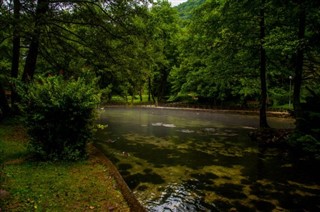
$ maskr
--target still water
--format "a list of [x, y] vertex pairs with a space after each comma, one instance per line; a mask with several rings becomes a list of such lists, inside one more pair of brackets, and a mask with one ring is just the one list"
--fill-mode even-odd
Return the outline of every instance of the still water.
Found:
[[[271, 149], [261, 154], [256, 143], [250, 140], [247, 134], [258, 126], [258, 117], [233, 114], [181, 110], [148, 108], [107, 108], [100, 111], [99, 123], [108, 124], [107, 128], [98, 132], [96, 144], [115, 164], [128, 185], [142, 204], [150, 211], [320, 211], [320, 176], [316, 170], [315, 164], [299, 161], [292, 162], [275, 150]], [[293, 128], [293, 120], [281, 118], [269, 118], [269, 124], [274, 128]]]

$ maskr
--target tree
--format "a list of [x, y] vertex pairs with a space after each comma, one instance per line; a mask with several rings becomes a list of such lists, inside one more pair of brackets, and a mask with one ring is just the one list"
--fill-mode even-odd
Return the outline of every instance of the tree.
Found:
[[[11, 78], [16, 79], [18, 78], [19, 71], [20, 53], [20, 42], [21, 38], [20, 33], [20, 13], [21, 7], [20, 0], [14, 0], [13, 5], [14, 3], [13, 25], [13, 29], [12, 48], [12, 54], [11, 73]], [[12, 81], [11, 92], [11, 104], [13, 108], [14, 111], [16, 111], [15, 104], [17, 99], [17, 95], [14, 83]]]
[[8, 104], [4, 88], [1, 82], [0, 83], [0, 118], [8, 116], [10, 113], [10, 108]]
[[205, 0], [195, 0], [191, 1], [187, 1], [182, 3], [177, 6], [176, 7], [179, 13], [180, 18], [183, 20], [189, 20], [192, 15], [192, 11], [199, 6], [205, 2]]
[[256, 9], [257, 4], [253, 5], [246, 1], [208, 1], [195, 10], [186, 33], [186, 38], [182, 44], [185, 44], [182, 54], [181, 63], [176, 72], [181, 72], [181, 76], [186, 79], [180, 87], [180, 91], [184, 93], [194, 93], [199, 96], [211, 99], [210, 102], [221, 105], [225, 102], [240, 104], [238, 102], [245, 102], [247, 98], [254, 98], [259, 96], [259, 89], [257, 89], [259, 73], [259, 64], [260, 59], [258, 56], [260, 51], [259, 28], [259, 10]]
[[169, 2], [165, 0], [166, 1], [159, 1], [151, 8], [150, 12], [150, 16], [148, 24], [149, 32], [149, 36], [151, 36], [149, 45], [151, 45], [152, 50], [150, 51], [152, 60], [152, 66], [151, 64], [152, 72], [151, 81], [152, 88], [151, 88], [153, 96], [157, 97], [159, 101], [163, 101], [169, 93], [169, 89], [168, 78], [171, 70], [176, 63], [177, 56], [176, 51], [177, 45], [176, 41], [176, 37], [178, 32], [178, 15], [176, 9], [172, 8]]
[[10, 61], [10, 56], [9, 39], [10, 35], [8, 30], [10, 21], [8, 21], [8, 20], [10, 16], [8, 12], [7, 13], [7, 8], [1, 1], [0, 8], [0, 61], [0, 118], [4, 117], [9, 116], [10, 112], [10, 108], [7, 100], [6, 93], [7, 89], [8, 91], [8, 82], [7, 84], [8, 79], [7, 76], [10, 72], [9, 73]]
[[317, 29], [320, 23], [319, 14], [320, 3], [316, 1], [306, 0], [289, 1], [274, 1], [272, 2], [275, 13], [278, 14], [278, 22], [273, 24], [273, 28], [267, 40], [267, 48], [273, 52], [273, 56], [272, 61], [279, 66], [285, 67], [282, 72], [286, 77], [287, 79], [293, 75], [293, 82], [294, 86], [293, 99], [294, 112], [296, 120], [296, 129], [301, 130], [305, 127], [303, 102], [307, 101], [306, 100], [307, 87], [312, 84], [317, 79], [316, 75], [318, 63], [315, 58], [319, 57], [319, 32]]
[[[35, 74], [56, 74], [63, 73], [66, 78], [81, 74], [79, 70], [88, 68], [97, 75], [101, 76], [100, 80], [107, 79], [107, 81], [101, 81], [98, 83], [102, 86], [107, 85], [115, 80], [125, 79], [125, 68], [132, 66], [133, 62], [137, 63], [135, 67], [139, 66], [143, 54], [141, 49], [135, 48], [141, 46], [143, 33], [135, 21], [144, 16], [146, 12], [146, 1], [135, 0], [127, 1], [104, 1], [98, 2], [89, 0], [87, 1], [59, 1], [39, 0], [35, 2], [23, 1], [15, 0], [12, 5], [11, 1], [5, 1], [1, 8], [6, 16], [2, 17], [9, 27], [5, 28], [9, 34], [12, 34], [12, 45], [6, 45], [13, 53], [9, 56], [11, 60], [11, 77], [19, 79], [19, 67], [20, 63], [24, 65], [22, 76], [22, 81], [27, 82], [31, 82]], [[139, 73], [135, 73], [135, 78], [139, 79]], [[26, 53], [24, 48], [20, 50], [20, 46], [27, 47]], [[121, 71], [120, 77], [114, 77], [119, 75], [117, 71]], [[111, 73], [113, 77], [104, 77]], [[20, 54], [25, 60], [20, 61]], [[9, 40], [6, 36], [5, 43]], [[6, 73], [6, 77], [10, 77]], [[28, 28], [25, 26], [32, 26]]]
[[259, 36], [260, 42], [260, 82], [261, 86], [260, 115], [260, 128], [267, 128], [269, 127], [267, 121], [266, 113], [267, 99], [267, 95], [266, 74], [266, 51], [264, 46], [265, 44], [265, 0], [261, 0], [260, 11], [260, 25], [259, 23], [260, 31], [260, 38]]
[[22, 77], [22, 81], [26, 82], [32, 80], [35, 72], [37, 59], [38, 55], [40, 42], [40, 38], [42, 31], [42, 29], [45, 23], [46, 17], [46, 15], [49, 9], [49, 0], [38, 0], [37, 3], [35, 15], [34, 20], [34, 28], [32, 33], [31, 40], [29, 46], [29, 50], [26, 59], [23, 73]]

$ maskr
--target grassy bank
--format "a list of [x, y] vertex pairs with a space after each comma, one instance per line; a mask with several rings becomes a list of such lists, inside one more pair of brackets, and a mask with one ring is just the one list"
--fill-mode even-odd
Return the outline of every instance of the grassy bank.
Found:
[[36, 162], [28, 159], [27, 144], [27, 139], [25, 130], [14, 121], [8, 121], [0, 124], [0, 211], [100, 211], [130, 211], [130, 210], [107, 166], [100, 162], [100, 158], [90, 153], [93, 150], [89, 149], [89, 160], [73, 163], [61, 162], [57, 163], [45, 162]]

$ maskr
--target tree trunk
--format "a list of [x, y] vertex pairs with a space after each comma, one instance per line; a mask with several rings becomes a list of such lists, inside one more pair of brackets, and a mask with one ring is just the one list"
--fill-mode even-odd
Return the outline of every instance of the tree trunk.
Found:
[[0, 81], [0, 118], [8, 116], [10, 113], [10, 107], [9, 107], [5, 92], [5, 91]]
[[152, 101], [151, 100], [151, 79], [152, 78], [148, 77], [148, 102]]
[[142, 95], [142, 87], [139, 91], [140, 102], [144, 101], [143, 100]]
[[20, 1], [18, 0], [14, 0], [14, 17], [13, 36], [13, 45], [12, 56], [11, 73], [11, 77], [16, 78], [18, 77], [19, 64], [20, 52], [20, 39], [19, 28], [20, 10]]
[[41, 25], [42, 25], [45, 18], [46, 17], [44, 17], [47, 12], [49, 8], [49, 1], [47, 0], [38, 0], [37, 5], [35, 17], [35, 27], [33, 32], [29, 49], [25, 64], [23, 75], [22, 77], [22, 81], [27, 82], [33, 79], [34, 74], [39, 50], [40, 37], [41, 33]]
[[160, 82], [161, 82], [159, 86], [158, 95], [158, 101], [161, 102], [165, 100], [165, 98], [167, 86], [168, 82], [167, 84], [169, 72], [166, 68], [164, 68], [162, 73], [161, 74]]
[[303, 125], [302, 123], [303, 117], [303, 113], [300, 100], [301, 91], [302, 79], [303, 68], [304, 50], [305, 27], [306, 21], [306, 14], [303, 1], [300, 3], [299, 10], [299, 22], [298, 37], [300, 44], [297, 51], [296, 59], [295, 74], [293, 82], [294, 82], [293, 104], [296, 121], [296, 129], [298, 130], [302, 129]]
[[[13, 35], [13, 40], [12, 45], [13, 43], [12, 55], [11, 74], [12, 79], [17, 79], [18, 77], [19, 70], [20, 50], [20, 32], [19, 28], [20, 14], [20, 0], [14, 0], [14, 16]], [[15, 85], [13, 82], [11, 89], [11, 104], [13, 111], [17, 111], [17, 106], [16, 108], [15, 104], [17, 100], [17, 95], [15, 87]]]
[[266, 110], [267, 102], [267, 95], [266, 74], [266, 52], [264, 46], [265, 40], [264, 42], [265, 36], [265, 13], [264, 9], [265, 5], [265, 0], [261, 0], [260, 17], [260, 75], [261, 89], [260, 110], [260, 128], [269, 128], [269, 126], [267, 122]]

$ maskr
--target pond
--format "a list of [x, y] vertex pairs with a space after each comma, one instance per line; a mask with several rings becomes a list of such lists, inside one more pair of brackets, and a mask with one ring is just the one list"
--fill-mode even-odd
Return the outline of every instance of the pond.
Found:
[[[258, 116], [253, 116], [213, 112], [206, 112], [171, 109], [143, 108], [107, 108], [100, 110], [100, 122], [109, 126], [107, 128], [98, 132], [96, 144], [116, 166], [130, 188], [142, 204], [150, 211], [270, 211], [274, 210], [279, 211], [295, 210], [320, 211], [320, 176], [315, 170], [315, 164], [298, 160], [294, 162], [289, 160], [273, 148], [261, 154], [256, 143], [250, 140], [248, 133], [258, 126]], [[282, 118], [269, 118], [269, 124], [276, 128], [294, 128], [293, 120]]]

